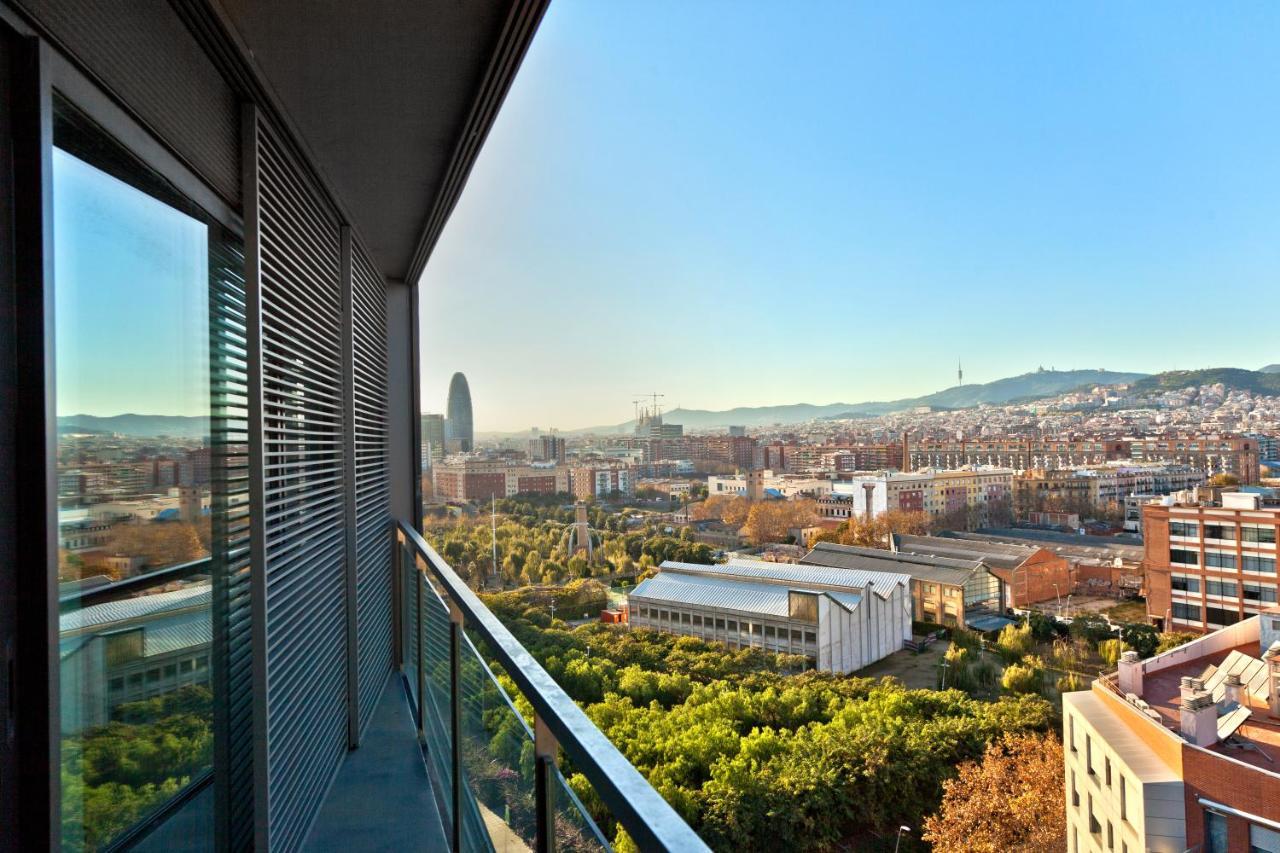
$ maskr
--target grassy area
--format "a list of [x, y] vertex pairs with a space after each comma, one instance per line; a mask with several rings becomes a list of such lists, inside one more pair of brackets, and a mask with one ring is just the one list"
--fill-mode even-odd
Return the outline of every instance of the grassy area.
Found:
[[1144, 599], [1135, 599], [1120, 603], [1103, 611], [1107, 617], [1116, 622], [1130, 622], [1145, 623], [1147, 619], [1146, 604]]

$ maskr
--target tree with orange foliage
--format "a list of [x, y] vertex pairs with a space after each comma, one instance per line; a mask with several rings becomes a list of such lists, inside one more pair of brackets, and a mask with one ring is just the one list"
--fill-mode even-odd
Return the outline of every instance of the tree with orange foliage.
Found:
[[743, 532], [748, 541], [755, 545], [784, 542], [790, 529], [808, 527], [816, 523], [818, 516], [816, 501], [808, 499], [774, 500], [758, 501], [751, 505]]
[[714, 495], [699, 503], [690, 506], [690, 510], [693, 520], [718, 519], [729, 525], [740, 526], [746, 521], [751, 507], [749, 501], [744, 497], [732, 495]]
[[193, 524], [172, 521], [123, 524], [113, 527], [105, 550], [108, 554], [139, 557], [144, 558], [147, 567], [153, 569], [191, 561], [209, 555], [208, 551], [202, 543], [199, 531]]
[[817, 536], [817, 540], [864, 547], [889, 548], [888, 538], [889, 534], [924, 535], [929, 532], [930, 522], [929, 518], [925, 513], [899, 510], [890, 510], [870, 519], [859, 517], [852, 517], [832, 531], [825, 531]]
[[1063, 795], [1063, 748], [1054, 735], [1007, 734], [988, 745], [981, 761], [962, 764], [956, 777], [945, 782], [943, 799], [937, 813], [925, 820], [923, 837], [937, 853], [1064, 850], [1067, 839], [1065, 807]]

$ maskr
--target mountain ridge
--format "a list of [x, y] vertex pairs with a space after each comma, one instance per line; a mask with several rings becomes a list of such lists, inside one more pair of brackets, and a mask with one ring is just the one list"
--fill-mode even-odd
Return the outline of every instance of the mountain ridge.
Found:
[[[984, 383], [956, 386], [923, 396], [896, 400], [821, 404], [801, 403], [713, 410], [678, 408], [664, 414], [664, 421], [683, 424], [687, 429], [703, 429], [739, 425], [753, 427], [800, 422], [817, 419], [868, 417], [924, 406], [936, 408], [966, 408], [983, 403], [997, 404], [1055, 394], [1098, 385], [1128, 384], [1149, 375], [1141, 373], [1100, 370], [1081, 370], [1059, 371], [1041, 370]], [[620, 424], [583, 428], [561, 432], [572, 435], [627, 433], [634, 428], [634, 420]]]
[[210, 420], [209, 416], [192, 416], [127, 413], [110, 416], [82, 414], [60, 415], [57, 420], [59, 433], [81, 432], [108, 434], [116, 433], [136, 437], [168, 436], [186, 438], [201, 438], [209, 434]]

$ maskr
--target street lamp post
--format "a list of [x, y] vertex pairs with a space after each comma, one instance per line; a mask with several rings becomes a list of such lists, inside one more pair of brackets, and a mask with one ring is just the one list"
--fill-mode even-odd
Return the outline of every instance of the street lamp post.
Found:
[[898, 830], [894, 851], [897, 853], [899, 848], [902, 835], [904, 832], [909, 833], [911, 832], [911, 828], [902, 824]]

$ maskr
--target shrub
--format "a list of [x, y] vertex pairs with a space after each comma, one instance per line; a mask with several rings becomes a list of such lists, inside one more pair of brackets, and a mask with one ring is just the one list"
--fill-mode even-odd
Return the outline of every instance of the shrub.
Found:
[[1085, 640], [1092, 644], [1096, 644], [1104, 639], [1108, 639], [1114, 636], [1110, 624], [1102, 617], [1095, 614], [1082, 614], [1075, 617], [1070, 627], [1071, 636]]
[[1011, 693], [1032, 694], [1040, 692], [1043, 679], [1042, 674], [1043, 666], [1039, 659], [1033, 656], [1027, 655], [1020, 662], [1010, 664], [1005, 670], [1001, 680], [1002, 687]]
[[1047, 642], [1060, 636], [1063, 628], [1057, 621], [1038, 611], [1032, 611], [1027, 618], [1027, 623], [1031, 628], [1032, 635], [1038, 642]]
[[1098, 645], [1098, 651], [1104, 662], [1109, 667], [1116, 667], [1121, 655], [1126, 649], [1126, 645], [1122, 640], [1116, 639], [1102, 640]]
[[1057, 679], [1055, 686], [1060, 693], [1072, 692], [1087, 689], [1087, 686], [1081, 678], [1075, 673], [1067, 673]]
[[1024, 622], [1018, 625], [1008, 625], [1003, 628], [998, 636], [997, 645], [1002, 655], [1009, 661], [1016, 661], [1032, 652], [1034, 645], [1030, 624]]
[[1181, 632], [1166, 632], [1158, 634], [1158, 643], [1154, 654], [1161, 654], [1179, 647], [1198, 638], [1197, 634]]
[[1159, 635], [1153, 626], [1143, 623], [1130, 623], [1123, 626], [1121, 632], [1121, 637], [1125, 645], [1139, 654], [1143, 658], [1148, 658], [1155, 654], [1159, 644]]
[[969, 675], [976, 687], [987, 689], [994, 687], [1000, 675], [996, 666], [990, 659], [982, 659], [973, 664], [969, 669]]

